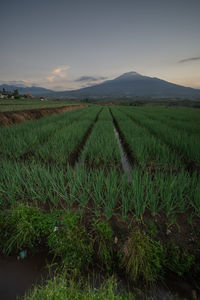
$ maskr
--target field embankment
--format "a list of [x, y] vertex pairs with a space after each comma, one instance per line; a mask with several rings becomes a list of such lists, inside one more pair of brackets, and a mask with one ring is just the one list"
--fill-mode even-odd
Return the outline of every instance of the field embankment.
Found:
[[0, 112], [0, 125], [5, 126], [21, 123], [25, 121], [30, 120], [39, 119], [46, 116], [58, 113], [61, 113], [78, 109], [86, 107], [86, 105], [73, 105], [71, 106], [67, 106], [48, 108], [36, 109], [16, 111], [10, 111]]

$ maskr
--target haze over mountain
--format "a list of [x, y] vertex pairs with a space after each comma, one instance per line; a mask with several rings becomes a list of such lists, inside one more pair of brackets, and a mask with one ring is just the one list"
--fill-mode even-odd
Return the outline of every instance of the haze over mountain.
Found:
[[[129, 98], [133, 97], [168, 98], [176, 97], [181, 98], [200, 98], [200, 89], [195, 89], [178, 85], [153, 77], [144, 76], [136, 72], [127, 72], [116, 78], [112, 80], [107, 80], [102, 83], [88, 87], [83, 88], [76, 90], [56, 92], [51, 90], [46, 89], [37, 87], [23, 88], [21, 87], [18, 89], [20, 93], [25, 93], [29, 92], [35, 96], [44, 95], [51, 97], [63, 98], [67, 97], [80, 98], [80, 99], [87, 98], [114, 98], [125, 97]], [[4, 85], [5, 89], [11, 90], [11, 87]], [[12, 86], [12, 90], [13, 89], [17, 88]], [[0, 86], [0, 90], [3, 88]]]
[[19, 94], [21, 94], [21, 95], [29, 93], [33, 95], [34, 96], [44, 96], [48, 94], [54, 93], [54, 91], [52, 90], [41, 87], [34, 86], [28, 87], [24, 86], [26, 85], [18, 84], [14, 85], [14, 84], [4, 84], [0, 85], [0, 93], [4, 88], [6, 92], [12, 92], [16, 89], [18, 89]]

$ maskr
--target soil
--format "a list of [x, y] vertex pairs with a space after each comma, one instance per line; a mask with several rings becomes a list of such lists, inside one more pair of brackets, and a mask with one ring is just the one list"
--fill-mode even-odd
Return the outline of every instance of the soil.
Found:
[[9, 111], [1, 112], [0, 115], [0, 126], [5, 126], [12, 125], [24, 122], [24, 121], [31, 120], [39, 119], [46, 116], [53, 114], [66, 112], [69, 111], [87, 107], [87, 105], [74, 105], [70, 106], [66, 106], [50, 108], [34, 109], [29, 110], [13, 111]]

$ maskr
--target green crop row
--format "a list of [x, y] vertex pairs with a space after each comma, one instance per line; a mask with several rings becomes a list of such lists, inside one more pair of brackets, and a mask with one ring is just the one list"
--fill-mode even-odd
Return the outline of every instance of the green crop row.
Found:
[[192, 135], [184, 130], [181, 131], [177, 129], [170, 127], [163, 122], [157, 120], [153, 120], [149, 118], [145, 115], [138, 113], [134, 110], [128, 111], [129, 110], [120, 109], [123, 111], [134, 120], [141, 125], [145, 127], [162, 141], [171, 147], [175, 149], [178, 155], [183, 157], [183, 159], [185, 155], [188, 159], [197, 163], [200, 163], [200, 141], [199, 134]]
[[[20, 200], [33, 202], [39, 205], [70, 206], [76, 203], [84, 208], [88, 208], [96, 215], [103, 213], [109, 219], [114, 213], [119, 213], [125, 218], [130, 214], [140, 216], [148, 209], [154, 214], [164, 211], [168, 215], [192, 208], [195, 213], [200, 215], [200, 189], [199, 178], [195, 171], [192, 175], [184, 170], [182, 162], [177, 155], [176, 151], [172, 151], [158, 136], [149, 133], [148, 128], [143, 127], [132, 121], [128, 116], [135, 118], [135, 109], [111, 107], [111, 111], [123, 135], [133, 154], [137, 158], [138, 166], [134, 165], [131, 175], [131, 179], [127, 181], [126, 174], [119, 174], [120, 166], [120, 155], [117, 140], [114, 134], [114, 124], [108, 108], [102, 109], [98, 106], [50, 117], [1, 130], [1, 157], [3, 158], [0, 162], [0, 202], [3, 207]], [[68, 165], [72, 156], [78, 150], [80, 150], [79, 156], [82, 162], [77, 168], [73, 168]], [[32, 156], [24, 161], [19, 158], [28, 151], [32, 151]], [[86, 144], [77, 149], [85, 136]], [[90, 135], [85, 135], [91, 127]]]
[[125, 139], [129, 145], [140, 166], [145, 170], [149, 169], [153, 171], [158, 170], [168, 171], [172, 169], [178, 171], [183, 168], [182, 163], [174, 152], [173, 152], [165, 145], [158, 139], [151, 135], [149, 133], [147, 129], [137, 125], [129, 118], [127, 116], [124, 112], [129, 111], [127, 110], [120, 111], [116, 108], [112, 108], [113, 115], [116, 120]]
[[171, 151], [169, 147], [161, 142], [159, 139], [149, 133], [148, 129], [139, 126], [130, 119], [127, 120], [128, 109], [124, 108], [121, 112], [118, 108], [112, 108], [113, 115], [125, 140], [132, 152], [132, 156], [136, 158], [141, 169], [139, 171], [135, 166], [132, 172], [132, 183], [127, 183], [127, 186], [121, 196], [123, 200], [122, 203], [123, 216], [125, 217], [131, 204], [131, 197], [127, 195], [136, 195], [134, 205], [134, 212], [137, 215], [142, 215], [147, 207], [156, 215], [161, 209], [168, 215], [172, 214], [175, 212], [182, 212], [192, 206], [196, 212], [199, 211], [200, 203], [198, 177], [197, 173], [195, 173], [191, 176], [184, 169], [184, 165], [175, 152]]
[[[165, 110], [158, 110], [144, 109], [140, 109], [138, 110], [137, 111], [137, 115], [143, 115], [143, 117], [146, 117], [153, 120], [160, 121], [160, 122], [165, 124], [170, 127], [177, 129], [175, 130], [185, 131], [189, 134], [194, 134], [192, 135], [198, 136], [200, 132], [200, 114], [198, 115], [199, 119], [194, 118], [192, 117], [188, 120], [186, 115], [185, 114], [185, 119], [179, 119], [179, 115], [175, 115], [178, 117], [173, 117], [170, 115], [171, 111], [166, 113]], [[177, 110], [177, 114], [179, 113]]]
[[39, 160], [46, 162], [55, 162], [63, 164], [64, 163], [70, 162], [70, 156], [75, 150], [80, 151], [77, 148], [82, 141], [87, 132], [94, 122], [100, 110], [99, 108], [93, 108], [92, 110], [90, 109], [86, 112], [82, 118], [75, 122], [71, 123], [68, 127], [64, 127], [55, 134], [49, 138], [47, 142], [42, 145], [38, 147], [34, 154], [34, 159]]
[[4, 158], [16, 159], [26, 153], [33, 152], [42, 144], [46, 142], [51, 136], [64, 127], [69, 126], [73, 122], [84, 116], [86, 110], [90, 111], [90, 109], [76, 110], [69, 113], [67, 111], [66, 113], [49, 116], [36, 121], [30, 121], [14, 126], [9, 127], [5, 127], [0, 130], [0, 142], [1, 146], [0, 151], [0, 157], [6, 159]]
[[200, 113], [199, 109], [188, 108], [178, 107], [174, 108], [170, 107], [156, 106], [152, 107], [148, 107], [142, 106], [144, 107], [134, 107], [135, 112], [140, 113], [145, 113], [154, 114], [159, 117], [163, 117], [162, 116], [171, 120], [176, 120], [179, 122], [184, 122], [186, 125], [189, 121], [189, 123], [193, 123], [200, 124]]
[[81, 162], [90, 167], [115, 168], [120, 168], [120, 156], [119, 149], [116, 138], [114, 134], [114, 127], [113, 123], [112, 118], [108, 109], [109, 108], [104, 108], [99, 117], [98, 121], [95, 125], [91, 134], [87, 141], [82, 153], [81, 158]]
[[111, 218], [114, 213], [120, 214], [125, 219], [129, 213], [138, 217], [144, 214], [145, 210], [148, 209], [155, 215], [162, 211], [168, 215], [172, 215], [177, 212], [182, 213], [187, 209], [192, 208], [194, 213], [200, 216], [200, 183], [196, 174], [191, 177], [186, 172], [181, 172], [177, 175], [160, 172], [156, 172], [153, 177], [148, 172], [144, 172], [137, 168], [133, 168], [131, 176], [132, 180], [128, 182], [125, 175], [119, 176], [118, 172], [114, 169], [105, 173], [103, 169], [98, 170], [87, 170], [83, 168], [75, 169], [69, 166], [61, 169], [60, 165], [46, 166], [33, 162], [28, 164], [23, 162], [17, 163], [6, 161], [0, 164], [0, 205], [2, 209], [13, 203], [20, 201], [27, 201], [31, 203], [44, 206], [48, 205], [54, 207], [68, 207], [76, 203], [81, 207], [89, 209], [93, 214], [98, 215], [104, 214], [107, 218]]

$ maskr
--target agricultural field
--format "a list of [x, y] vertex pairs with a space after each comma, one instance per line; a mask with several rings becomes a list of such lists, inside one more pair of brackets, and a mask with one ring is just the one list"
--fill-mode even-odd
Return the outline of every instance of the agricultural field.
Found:
[[0, 112], [9, 111], [27, 110], [34, 109], [56, 107], [61, 107], [67, 105], [71, 105], [74, 103], [71, 101], [62, 100], [64, 101], [49, 100], [45, 100], [43, 101], [36, 99], [17, 99], [19, 100], [13, 99], [15, 100], [9, 99], [0, 99]]
[[[167, 290], [165, 299], [198, 299], [200, 288], [198, 279], [200, 274], [200, 111], [196, 109], [153, 107], [103, 106], [92, 105], [83, 108], [30, 121], [17, 125], [0, 128], [0, 245], [1, 257], [18, 256], [22, 261], [43, 251], [57, 265], [58, 275], [52, 279], [43, 287], [37, 287], [26, 295], [26, 299], [48, 299], [48, 293], [57, 293], [61, 299], [73, 299], [63, 296], [70, 293], [76, 299], [160, 299], [152, 287], [162, 283], [167, 285], [169, 277], [180, 281], [186, 278], [190, 283], [187, 290], [176, 289], [174, 293]], [[97, 293], [90, 288], [82, 290], [82, 282], [96, 272], [100, 273], [106, 282], [103, 288]], [[122, 284], [122, 293], [118, 293], [120, 283], [119, 277], [123, 277]], [[69, 283], [63, 291], [63, 281]], [[138, 296], [139, 289], [145, 292]], [[147, 294], [151, 288], [154, 294]], [[21, 257], [26, 252], [28, 258]], [[118, 276], [117, 284], [113, 276]], [[77, 279], [82, 279], [78, 284]]]

